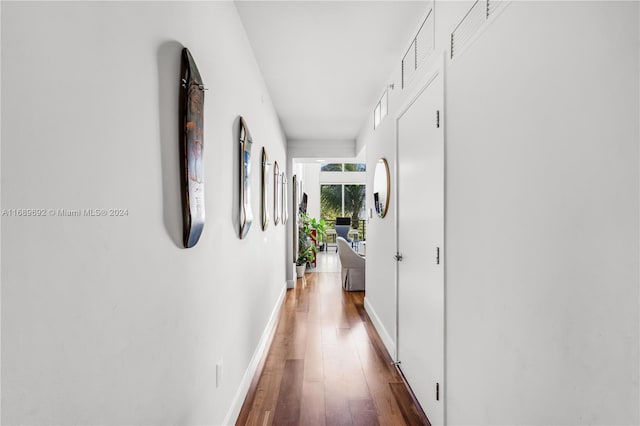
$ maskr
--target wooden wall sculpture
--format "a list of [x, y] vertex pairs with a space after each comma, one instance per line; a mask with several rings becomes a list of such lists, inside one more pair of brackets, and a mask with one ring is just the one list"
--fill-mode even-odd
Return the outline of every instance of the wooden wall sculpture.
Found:
[[184, 48], [182, 52], [180, 80], [179, 113], [181, 186], [183, 225], [183, 243], [185, 248], [191, 248], [198, 242], [204, 226], [205, 220], [204, 181], [203, 142], [203, 123], [204, 93], [205, 89], [197, 67], [188, 49]]

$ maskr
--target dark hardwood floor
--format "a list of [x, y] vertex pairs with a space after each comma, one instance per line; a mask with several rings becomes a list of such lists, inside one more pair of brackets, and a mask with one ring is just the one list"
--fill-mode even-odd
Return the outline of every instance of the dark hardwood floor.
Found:
[[299, 279], [295, 289], [288, 290], [280, 313], [279, 320], [270, 348], [255, 377], [238, 419], [237, 425], [393, 425], [429, 425], [428, 421], [421, 409], [414, 401], [401, 376], [393, 365], [363, 306], [364, 292], [342, 292], [339, 273], [306, 273], [305, 279]]

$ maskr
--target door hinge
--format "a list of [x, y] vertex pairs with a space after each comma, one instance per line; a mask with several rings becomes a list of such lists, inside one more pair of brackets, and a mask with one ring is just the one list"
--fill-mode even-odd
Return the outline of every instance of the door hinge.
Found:
[[436, 383], [436, 399], [438, 402], [440, 398], [440, 394], [439, 383]]
[[401, 253], [397, 252], [394, 256], [394, 259], [397, 261], [402, 261], [403, 259], [403, 255]]
[[436, 127], [439, 128], [440, 126], [440, 112], [438, 109], [436, 112]]
[[436, 264], [440, 265], [440, 247], [437, 247], [436, 254]]

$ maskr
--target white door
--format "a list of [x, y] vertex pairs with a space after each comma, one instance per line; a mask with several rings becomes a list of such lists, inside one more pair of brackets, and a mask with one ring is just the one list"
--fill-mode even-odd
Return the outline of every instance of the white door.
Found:
[[442, 425], [444, 421], [443, 393], [444, 389], [444, 270], [443, 262], [444, 224], [444, 158], [443, 109], [443, 76], [439, 71], [401, 111], [396, 123], [398, 151], [397, 175], [398, 199], [398, 252], [401, 257], [398, 262], [398, 362], [401, 369], [432, 425]]

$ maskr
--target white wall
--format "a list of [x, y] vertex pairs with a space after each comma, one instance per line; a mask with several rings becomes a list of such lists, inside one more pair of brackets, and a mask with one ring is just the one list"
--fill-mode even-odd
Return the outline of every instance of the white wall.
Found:
[[355, 140], [288, 140], [288, 151], [290, 158], [318, 158], [335, 157], [352, 158], [356, 156], [355, 145]]
[[[638, 4], [634, 2], [513, 2], [484, 30], [467, 50], [454, 61], [446, 60], [445, 112], [446, 152], [446, 412], [448, 424], [639, 424], [639, 272], [638, 55]], [[395, 306], [393, 295], [394, 205], [393, 196], [388, 218], [374, 218], [369, 227], [367, 253], [367, 301], [394, 342]], [[367, 162], [370, 172], [379, 156], [393, 160], [393, 121], [388, 119], [373, 133], [365, 122], [357, 146], [367, 145]], [[466, 11], [460, 4], [440, 3], [436, 5], [436, 40], [440, 50], [446, 49], [449, 33]], [[396, 89], [390, 92], [390, 117], [407, 94]], [[399, 83], [398, 70], [389, 79]]]
[[[396, 168], [394, 115], [407, 95], [401, 91], [401, 69], [399, 65], [389, 77], [388, 84], [394, 83], [395, 89], [388, 90], [388, 114], [373, 132], [373, 118], [371, 114], [363, 125], [357, 141], [357, 149], [366, 151], [367, 174], [366, 172], [367, 210], [375, 208], [373, 189], [375, 166], [379, 158], [385, 158], [389, 166], [392, 188], [388, 210], [384, 219], [374, 214], [367, 224], [366, 301], [365, 306], [390, 354], [395, 358], [396, 326], [396, 307], [395, 296], [396, 262], [393, 257], [396, 253], [396, 228], [395, 179]], [[404, 52], [398, 54], [400, 59]]]
[[[220, 424], [227, 413], [264, 328], [285, 285], [285, 230], [281, 226], [260, 230], [260, 148], [266, 144], [270, 157], [286, 166], [285, 141], [269, 97], [233, 3], [228, 2], [2, 3], [2, 208], [127, 208], [127, 217], [2, 217], [2, 422], [6, 424]], [[177, 107], [179, 61], [182, 44], [191, 50], [208, 89], [205, 102], [206, 225], [200, 241], [194, 249], [182, 249], [178, 168]], [[238, 115], [244, 116], [254, 137], [252, 191], [254, 224], [246, 240], [237, 239]], [[224, 371], [221, 387], [215, 388], [215, 362], [222, 358]]]
[[366, 184], [366, 172], [321, 172], [319, 176], [319, 184], [331, 184], [335, 183], [350, 184]]
[[308, 197], [307, 212], [311, 217], [320, 218], [320, 170], [321, 164], [316, 162], [314, 163], [303, 163], [299, 164], [301, 172], [303, 191], [306, 192]]

